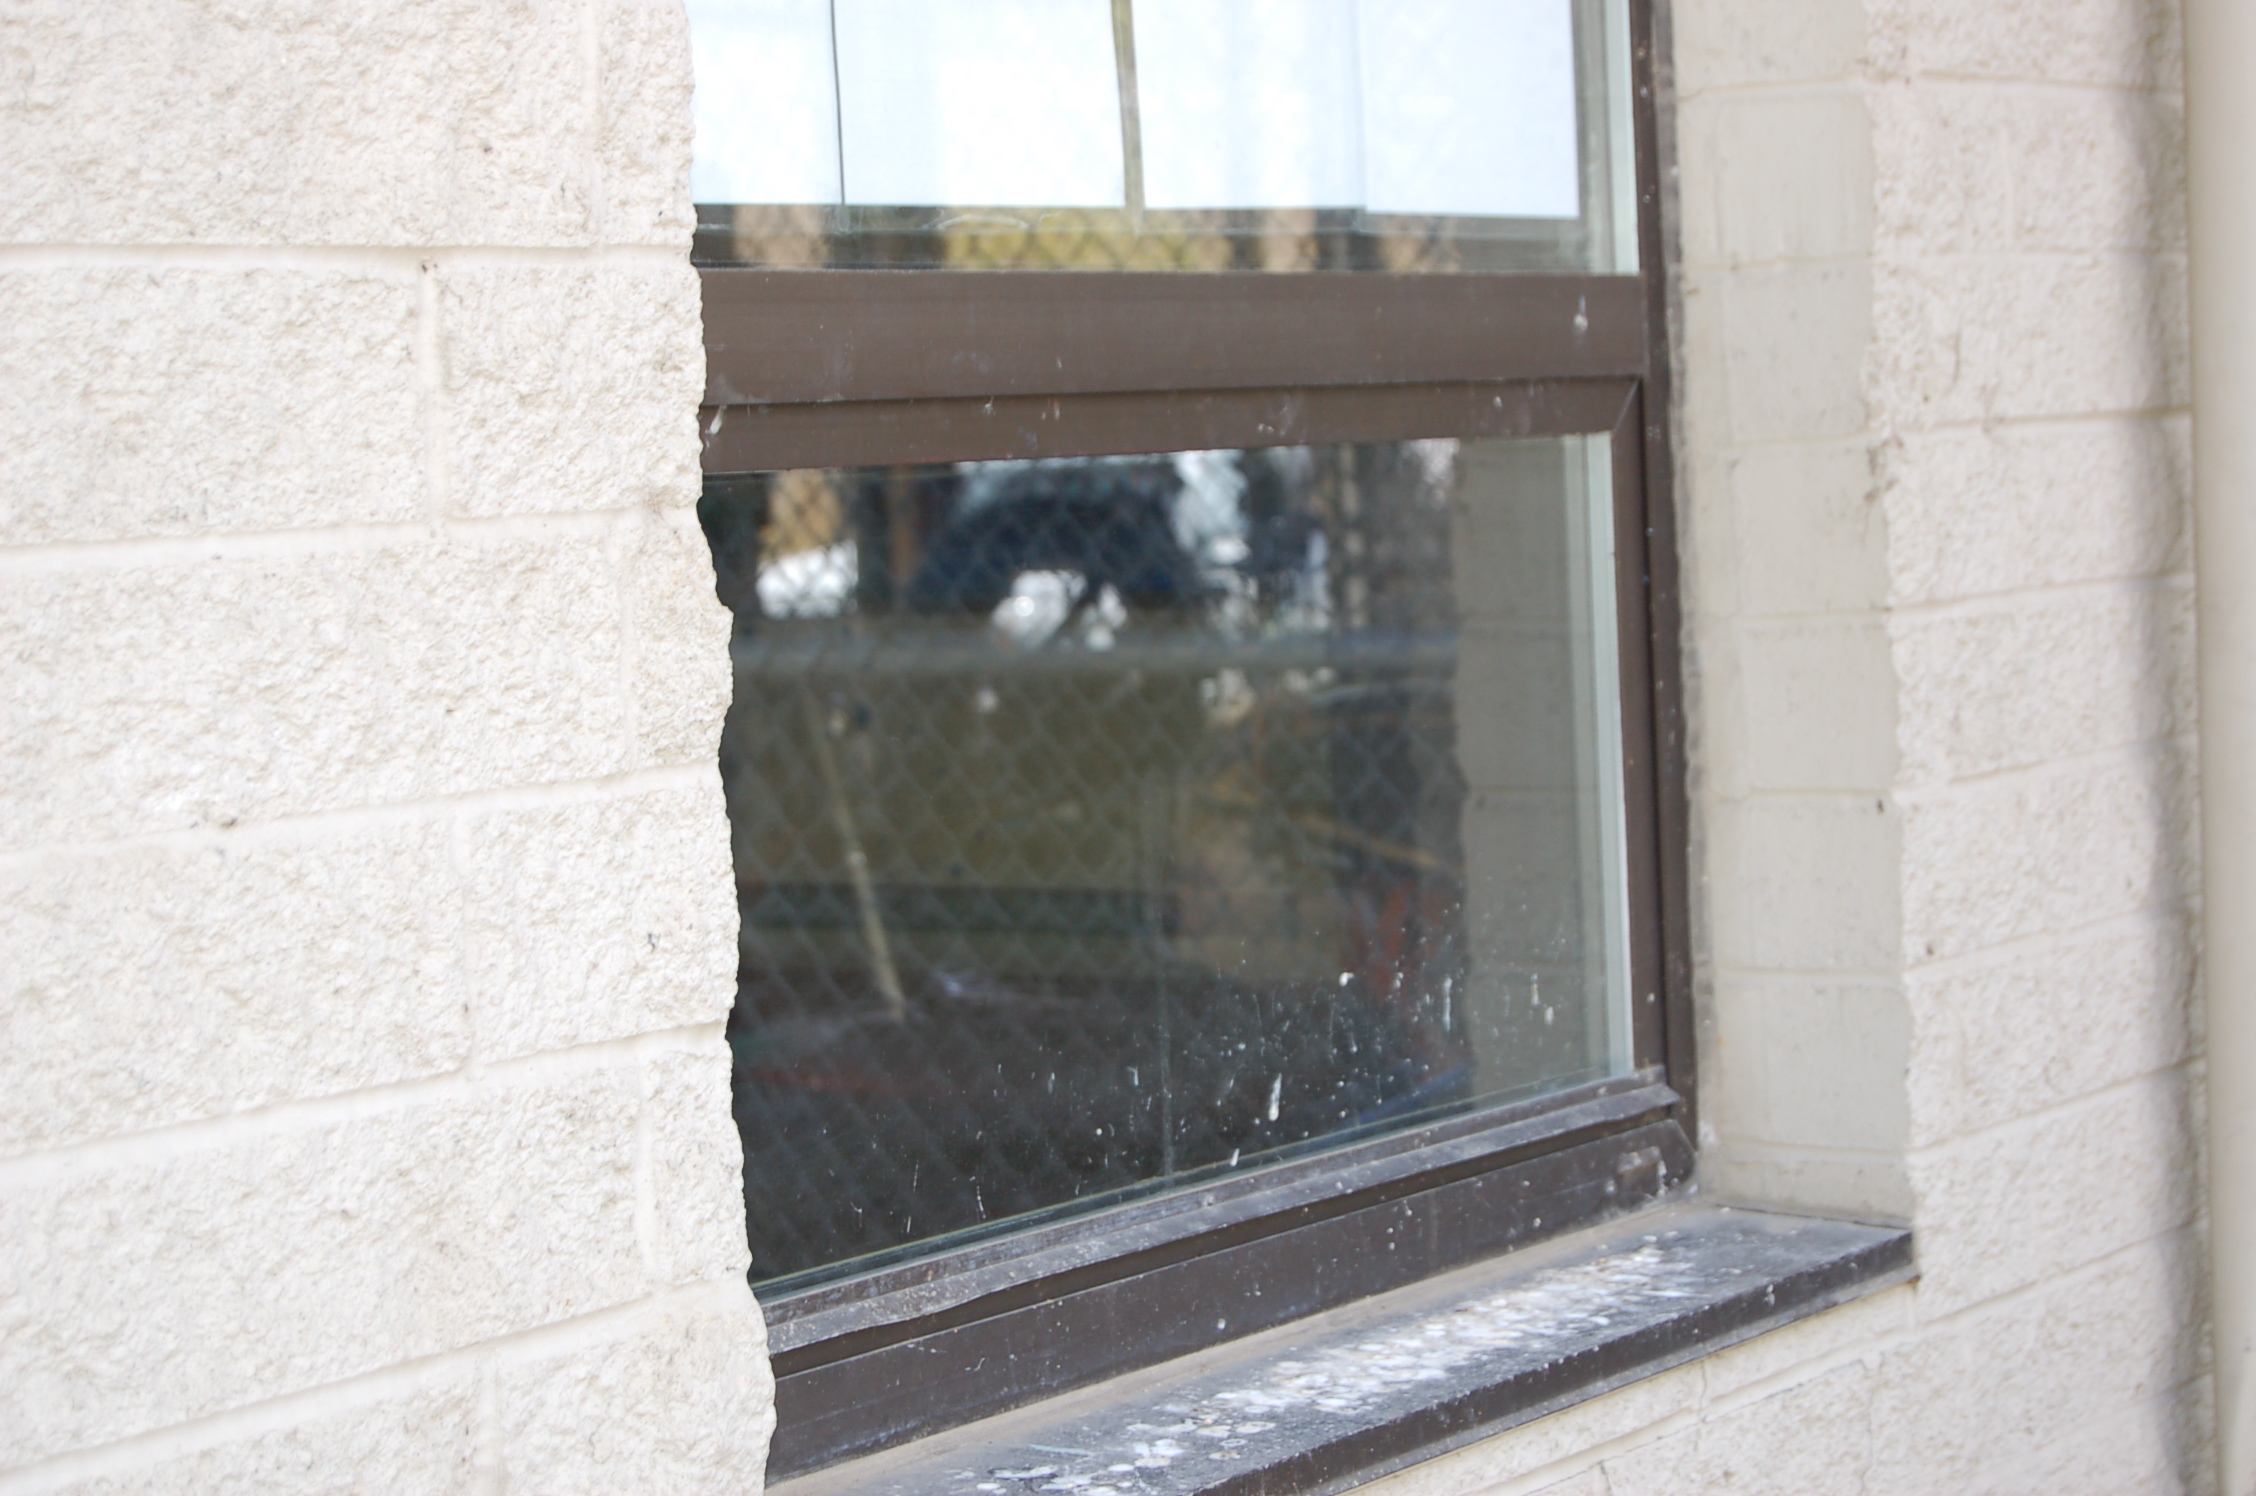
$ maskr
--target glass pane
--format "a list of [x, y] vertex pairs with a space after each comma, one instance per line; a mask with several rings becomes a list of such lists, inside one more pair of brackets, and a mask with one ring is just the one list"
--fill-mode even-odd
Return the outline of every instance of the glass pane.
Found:
[[1361, 42], [1367, 188], [1363, 202], [1375, 213], [1573, 219], [1580, 209], [1573, 19], [1570, 0], [1363, 0]]
[[1062, 207], [1124, 207], [1125, 188], [1110, 0], [835, 0], [843, 193], [846, 204], [1031, 202]]
[[835, 203], [841, 196], [829, 0], [689, 0], [694, 71], [698, 82], [695, 97], [696, 148], [691, 177], [692, 196], [699, 202]]
[[848, 1271], [889, 1254], [1501, 1100], [1622, 1073], [1629, 1066], [1609, 484], [1602, 438], [1403, 443], [782, 473], [715, 483], [702, 511], [735, 629], [736, 694], [721, 747], [742, 913], [740, 994], [730, 1028], [756, 1278]]
[[1211, 0], [1143, 0], [1136, 6], [1134, 35], [1145, 205], [1157, 209], [1354, 207], [1365, 197], [1356, 0], [1248, 0], [1239, 4], [1216, 4]]
[[1636, 263], [1625, 0], [814, 0], [688, 0], [697, 67], [697, 256], [706, 263], [980, 268], [1633, 271]]

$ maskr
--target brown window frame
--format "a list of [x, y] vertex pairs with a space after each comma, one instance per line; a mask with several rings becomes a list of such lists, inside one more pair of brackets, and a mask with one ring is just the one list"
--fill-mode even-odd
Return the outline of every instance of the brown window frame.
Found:
[[1605, 435], [1611, 442], [1628, 862], [1633, 1070], [1615, 1080], [1469, 1113], [765, 1298], [779, 1414], [769, 1476], [801, 1473], [1405, 1284], [1658, 1199], [1693, 1169], [1694, 1098], [1677, 556], [1667, 424], [1668, 375], [1651, 0], [1629, 0], [1641, 267], [1638, 275], [791, 270], [702, 267], [708, 390], [699, 416], [708, 489], [726, 490], [733, 475], [778, 469], [1450, 437]]

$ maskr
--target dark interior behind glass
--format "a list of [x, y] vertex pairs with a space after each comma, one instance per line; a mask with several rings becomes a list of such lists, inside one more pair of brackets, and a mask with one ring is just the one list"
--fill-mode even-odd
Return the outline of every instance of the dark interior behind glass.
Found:
[[735, 626], [736, 693], [722, 748], [742, 915], [740, 995], [731, 1027], [755, 1280], [811, 1280], [936, 1243], [1465, 1107], [1621, 1072], [1618, 773], [1610, 764], [1606, 489], [1584, 473], [1588, 438], [1440, 441], [773, 473], [712, 483], [702, 512]]

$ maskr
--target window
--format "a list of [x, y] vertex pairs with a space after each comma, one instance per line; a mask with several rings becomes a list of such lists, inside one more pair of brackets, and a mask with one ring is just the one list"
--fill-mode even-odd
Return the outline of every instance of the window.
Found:
[[1627, 21], [1599, 0], [854, 0], [696, 0], [699, 254], [715, 263], [976, 268], [1520, 270], [1635, 271], [1637, 258]]
[[742, 915], [735, 1082], [754, 1263], [779, 1378], [774, 1475], [807, 1469], [1383, 1290], [1654, 1198], [1690, 1167], [1672, 579], [1650, 202], [1644, 10], [1587, 0], [1112, 0], [704, 0], [691, 6], [699, 72], [697, 184], [708, 345], [705, 523], [734, 632], [735, 697], [722, 747]]

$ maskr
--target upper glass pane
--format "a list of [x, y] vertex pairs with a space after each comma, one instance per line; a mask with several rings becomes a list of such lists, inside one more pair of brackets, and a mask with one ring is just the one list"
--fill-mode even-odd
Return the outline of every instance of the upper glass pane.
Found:
[[700, 261], [778, 266], [1004, 268], [1631, 272], [1637, 267], [1625, 0], [689, 0], [696, 74], [694, 194]]
[[1413, 442], [777, 473], [716, 484], [701, 509], [735, 627], [735, 694], [721, 750], [741, 909], [740, 990], [730, 1029], [756, 1279], [844, 1272], [905, 1251], [1494, 1102], [1624, 1073], [1631, 1066], [1613, 541], [1606, 438]]

